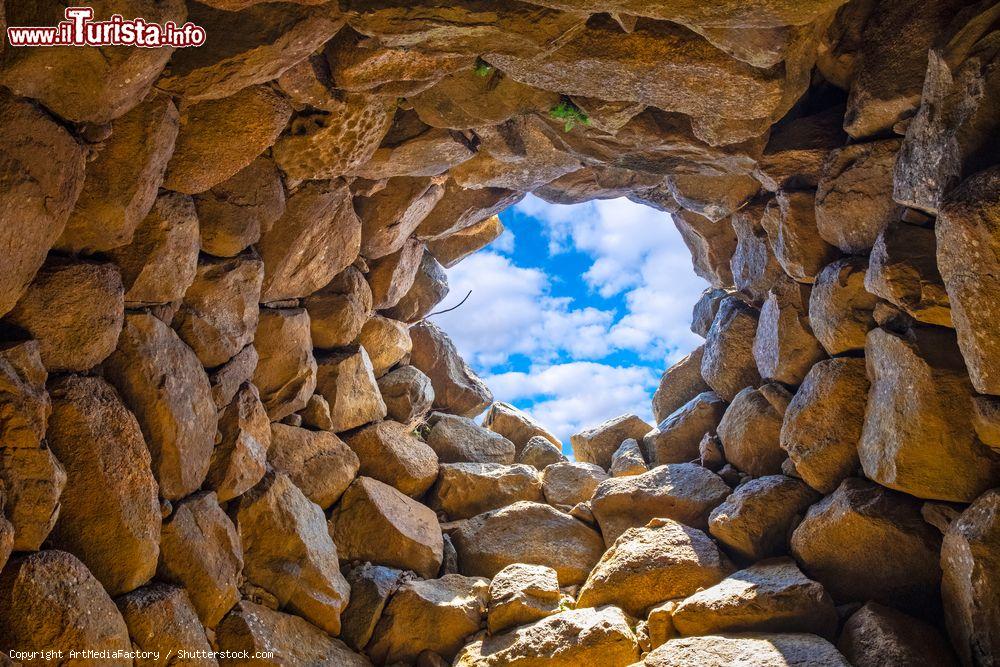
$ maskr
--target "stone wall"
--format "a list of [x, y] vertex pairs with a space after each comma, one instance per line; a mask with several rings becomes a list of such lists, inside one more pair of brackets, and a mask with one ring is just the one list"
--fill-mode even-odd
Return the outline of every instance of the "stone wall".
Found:
[[[196, 49], [11, 48], [0, 50], [0, 643], [5, 666], [31, 650], [273, 651], [267, 660], [205, 654], [183, 664], [497, 666], [1000, 665], [1000, 5], [968, 0], [525, 0], [406, 1], [94, 0], [95, 14], [195, 22], [208, 30], [208, 44]], [[544, 426], [493, 398], [442, 330], [424, 319], [449, 292], [444, 271], [501, 234], [497, 213], [529, 192], [558, 204], [626, 196], [672, 216], [710, 288], [694, 307], [692, 328], [706, 343], [666, 372], [653, 400], [655, 427], [632, 415], [593, 415], [595, 427], [572, 437], [574, 463]], [[0, 1], [0, 25], [53, 25], [63, 17], [61, 3]], [[133, 664], [133, 657], [107, 654], [85, 664]]]

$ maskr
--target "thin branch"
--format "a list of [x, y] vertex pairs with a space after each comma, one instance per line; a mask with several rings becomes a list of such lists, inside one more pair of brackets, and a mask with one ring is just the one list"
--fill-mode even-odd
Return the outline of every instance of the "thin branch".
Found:
[[456, 305], [450, 308], [449, 308], [431, 313], [423, 318], [425, 320], [435, 315], [446, 313], [455, 310], [464, 304], [472, 294], [472, 290], [469, 290], [465, 297]]

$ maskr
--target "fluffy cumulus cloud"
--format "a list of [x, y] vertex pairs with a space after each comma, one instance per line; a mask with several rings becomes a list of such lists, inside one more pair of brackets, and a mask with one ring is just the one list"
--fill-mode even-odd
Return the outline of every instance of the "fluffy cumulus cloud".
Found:
[[657, 375], [651, 368], [643, 366], [625, 367], [593, 362], [576, 361], [552, 365], [533, 365], [528, 372], [509, 372], [488, 376], [485, 380], [498, 397], [521, 406], [547, 427], [568, 445], [571, 435], [614, 416], [632, 412], [650, 421], [650, 396], [656, 385]]
[[[547, 258], [530, 260], [523, 255], [526, 245], [509, 230], [490, 246], [448, 271], [452, 294], [445, 305], [454, 305], [471, 290], [468, 300], [458, 309], [434, 318], [452, 337], [462, 354], [484, 376], [498, 399], [521, 406], [562, 438], [613, 416], [630, 412], [650, 420], [649, 400], [662, 370], [702, 342], [689, 329], [691, 308], [707, 284], [693, 273], [690, 255], [668, 215], [624, 199], [594, 202], [573, 206], [552, 205], [530, 195], [517, 205], [517, 212], [534, 219], [547, 246]], [[564, 268], [561, 257], [585, 256], [586, 270]]]

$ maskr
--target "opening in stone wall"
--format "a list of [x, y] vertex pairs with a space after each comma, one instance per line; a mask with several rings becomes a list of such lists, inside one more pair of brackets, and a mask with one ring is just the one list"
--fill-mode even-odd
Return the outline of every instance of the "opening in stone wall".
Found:
[[571, 454], [571, 436], [604, 421], [608, 415], [635, 414], [648, 423], [655, 423], [650, 401], [663, 371], [684, 357], [704, 341], [690, 329], [691, 310], [709, 284], [692, 270], [691, 256], [669, 213], [621, 198], [574, 204], [551, 203], [532, 194], [498, 216], [506, 229], [488, 246], [447, 271], [451, 293], [436, 309], [448, 312], [429, 318], [447, 331], [461, 353], [491, 389], [495, 400], [511, 403], [535, 418], [562, 441], [565, 454]]

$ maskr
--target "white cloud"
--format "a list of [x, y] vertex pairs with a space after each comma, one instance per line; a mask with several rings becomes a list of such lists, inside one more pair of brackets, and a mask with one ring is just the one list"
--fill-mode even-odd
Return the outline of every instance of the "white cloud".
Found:
[[658, 379], [658, 374], [648, 367], [640, 366], [623, 367], [593, 362], [576, 361], [561, 364], [532, 366], [529, 372], [509, 372], [485, 377], [497, 400], [523, 404], [528, 401], [533, 404], [525, 410], [568, 445], [570, 436], [584, 429], [625, 413], [635, 413], [652, 424], [650, 398]]
[[613, 313], [591, 307], [573, 308], [570, 299], [549, 296], [550, 277], [539, 269], [518, 267], [509, 259], [494, 252], [484, 251], [469, 257], [449, 271], [450, 297], [441, 307], [446, 308], [456, 303], [471, 290], [471, 296], [459, 309], [432, 318], [452, 337], [460, 351], [473, 366], [482, 369], [504, 364], [511, 355], [522, 354], [538, 361], [550, 360], [563, 353], [575, 359], [599, 358], [608, 353], [608, 338], [613, 321]]
[[516, 206], [520, 211], [541, 221], [550, 240], [550, 252], [557, 254], [574, 248], [593, 257], [593, 263], [583, 277], [589, 286], [606, 298], [623, 292], [627, 310], [610, 331], [609, 344], [620, 349], [632, 350], [647, 358], [659, 358], [668, 361], [678, 360], [701, 342], [689, 329], [691, 309], [708, 283], [694, 274], [690, 254], [668, 214], [624, 199], [596, 201], [574, 206], [554, 205], [529, 195]]
[[505, 229], [500, 236], [491, 243], [488, 247], [490, 249], [507, 254], [512, 254], [515, 249], [515, 236], [511, 229]]

